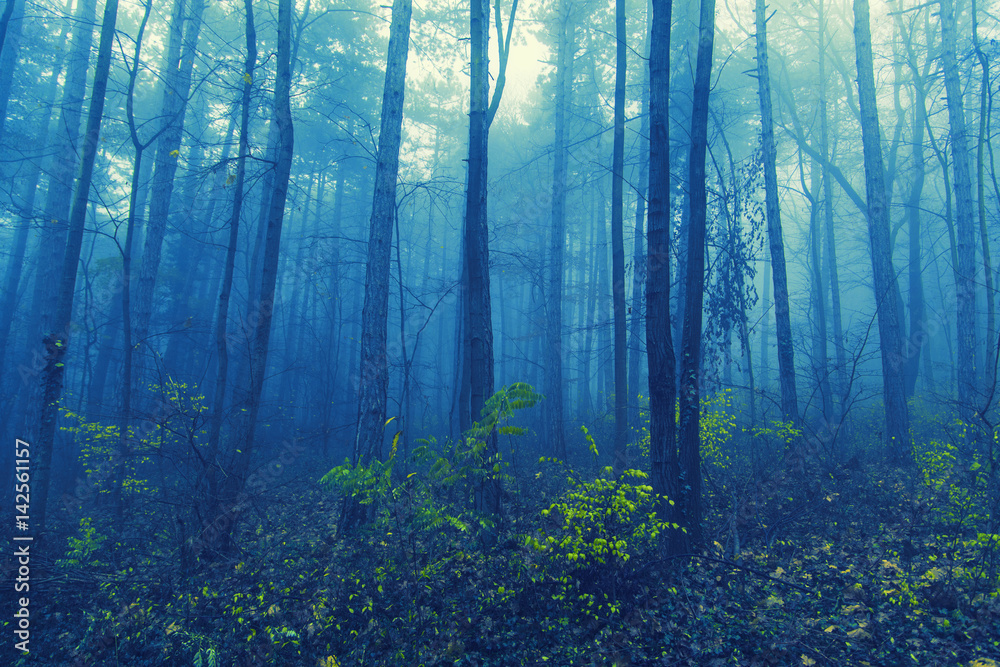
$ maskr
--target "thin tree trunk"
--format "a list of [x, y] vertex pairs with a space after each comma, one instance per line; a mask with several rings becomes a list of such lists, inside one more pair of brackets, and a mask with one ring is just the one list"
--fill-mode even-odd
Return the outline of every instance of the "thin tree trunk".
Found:
[[227, 551], [233, 547], [232, 537], [236, 521], [244, 503], [240, 502], [254, 449], [254, 434], [266, 372], [272, 321], [276, 304], [276, 289], [280, 242], [294, 146], [294, 134], [290, 104], [291, 73], [290, 68], [292, 0], [278, 0], [276, 76], [274, 98], [275, 122], [278, 127], [279, 140], [275, 168], [274, 189], [271, 195], [263, 262], [259, 311], [252, 336], [254, 346], [248, 387], [244, 401], [247, 407], [233, 446], [235, 450], [234, 463], [222, 491], [222, 508], [228, 518], [222, 533], [222, 548]]
[[[487, 206], [488, 120], [489, 81], [488, 54], [490, 7], [488, 0], [470, 0], [471, 69], [468, 179], [465, 225], [465, 254], [468, 265], [468, 324], [471, 418], [477, 419], [494, 389], [493, 343], [490, 288]], [[475, 502], [478, 509], [497, 515], [501, 510], [499, 480], [491, 475], [476, 487]], [[488, 439], [486, 456], [490, 458], [496, 456], [497, 444], [494, 433]]]
[[950, 131], [950, 143], [953, 160], [956, 219], [957, 253], [956, 280], [958, 346], [957, 355], [958, 399], [960, 413], [965, 421], [971, 421], [974, 408], [977, 366], [976, 361], [975, 302], [975, 237], [973, 221], [971, 177], [969, 171], [969, 155], [962, 89], [956, 55], [956, 20], [953, 0], [940, 0], [941, 13], [942, 45], [941, 59], [944, 76]]
[[600, 398], [599, 411], [605, 415], [613, 406], [614, 367], [613, 362], [613, 334], [612, 299], [608, 292], [610, 285], [609, 269], [608, 265], [607, 208], [604, 191], [598, 186], [596, 190], [597, 226], [597, 262], [595, 271], [598, 285], [597, 296], [598, 300], [597, 315], [597, 342], [598, 348], [597, 361], [598, 391]]
[[785, 420], [798, 424], [799, 419], [794, 360], [791, 331], [787, 281], [776, 171], [776, 149], [774, 140], [764, 0], [756, 0], [755, 11], [758, 92], [761, 113], [762, 137], [767, 224], [773, 283], [782, 415]]
[[[182, 38], [179, 31], [185, 22], [179, 17], [184, 16], [184, 0], [176, 0], [171, 35], [166, 63], [167, 73], [163, 94], [163, 116], [160, 135], [155, 156], [149, 208], [149, 216], [140, 268], [133, 313], [136, 342], [144, 352], [137, 360], [135, 382], [142, 383], [148, 365], [146, 349], [154, 298], [154, 293], [161, 260], [163, 242], [167, 227], [183, 135], [185, 119], [205, 0], [192, 0]], [[177, 39], [181, 41], [176, 60], [172, 60]]]
[[895, 289], [896, 278], [892, 264], [889, 234], [889, 215], [877, 104], [875, 92], [868, 0], [854, 0], [855, 36], [859, 97], [861, 112], [870, 244], [883, 373], [886, 443], [893, 457], [902, 455], [909, 448], [909, 429], [901, 360], [901, 328]]
[[[923, 267], [921, 263], [921, 215], [920, 206], [925, 178], [925, 163], [923, 139], [924, 126], [926, 122], [926, 101], [923, 85], [915, 79], [911, 145], [914, 176], [907, 205], [907, 213], [909, 243], [908, 252], [909, 298], [909, 335], [904, 350], [906, 354], [906, 362], [904, 372], [904, 389], [907, 397], [914, 396], [921, 354], [928, 355], [922, 349], [927, 337], [923, 283]], [[925, 377], [925, 383], [930, 379]]]
[[[989, 242], [985, 195], [985, 146], [989, 139], [987, 134], [988, 102], [990, 83], [990, 71], [988, 57], [981, 47], [978, 35], [978, 13], [977, 0], [971, 0], [973, 46], [982, 71], [980, 90], [980, 113], [977, 146], [977, 192], [979, 227], [983, 263], [987, 310], [987, 323], [985, 335], [986, 346], [992, 345], [996, 338], [995, 331], [996, 322], [994, 280]], [[985, 363], [983, 387], [988, 388], [994, 383], [995, 364]], [[991, 359], [993, 354], [987, 346], [985, 350], [985, 359]]]
[[87, 126], [81, 148], [81, 166], [69, 218], [69, 229], [58, 290], [58, 301], [54, 319], [54, 332], [45, 336], [46, 365], [42, 375], [42, 396], [39, 434], [33, 449], [33, 457], [36, 462], [32, 517], [41, 534], [45, 531], [47, 504], [53, 448], [64, 374], [66, 356], [72, 333], [72, 314], [76, 279], [79, 265], [91, 183], [96, 156], [108, 82], [117, 15], [118, 0], [108, 0], [105, 6]]
[[829, 281], [831, 298], [831, 312], [833, 323], [833, 336], [837, 370], [837, 395], [840, 402], [839, 409], [836, 419], [838, 424], [843, 421], [848, 398], [845, 393], [848, 386], [846, 352], [844, 345], [841, 302], [833, 211], [833, 180], [827, 166], [832, 159], [829, 135], [829, 115], [826, 64], [826, 50], [828, 42], [826, 36], [826, 6], [824, 0], [819, 0], [819, 41], [818, 58], [820, 94], [820, 135], [823, 170], [823, 201], [825, 244], [825, 265]]
[[558, 8], [557, 69], [556, 73], [554, 165], [552, 192], [550, 257], [546, 317], [545, 392], [547, 396], [547, 420], [549, 443], [555, 456], [565, 461], [566, 449], [564, 421], [563, 372], [562, 368], [563, 348], [563, 327], [562, 308], [564, 273], [564, 251], [566, 243], [565, 211], [567, 188], [567, 168], [566, 119], [572, 94], [570, 84], [573, 80], [572, 65], [575, 46], [571, 35], [575, 27], [571, 25], [572, 3], [561, 0]]
[[[216, 377], [209, 428], [208, 459], [209, 465], [215, 466], [218, 460], [228, 378], [229, 360], [228, 320], [241, 216], [243, 208], [246, 169], [249, 141], [250, 104], [257, 57], [257, 39], [252, 0], [244, 0], [246, 52], [241, 103], [240, 128], [232, 206], [230, 215], [228, 244], [216, 315], [215, 340], [217, 359]], [[218, 493], [223, 471], [214, 469], [206, 471], [208, 481], [210, 506], [220, 509]]]
[[690, 193], [690, 209], [685, 310], [683, 328], [683, 352], [680, 382], [680, 440], [679, 444], [680, 480], [680, 502], [687, 531], [679, 540], [681, 545], [698, 544], [701, 538], [700, 405], [700, 373], [703, 302], [705, 278], [705, 245], [707, 216], [706, 163], [708, 114], [715, 27], [715, 0], [701, 0], [697, 63], [693, 102], [688, 188]]
[[[355, 465], [367, 465], [374, 459], [383, 459], [381, 448], [386, 420], [386, 405], [388, 386], [387, 331], [390, 267], [393, 228], [396, 212], [396, 195], [407, 61], [412, 8], [411, 0], [394, 0], [382, 106], [382, 114], [368, 248], [362, 323], [358, 420], [352, 459]], [[349, 530], [362, 521], [362, 505], [346, 499], [342, 527]]]
[[623, 195], [624, 179], [624, 137], [625, 91], [627, 59], [625, 0], [616, 0], [616, 38], [617, 42], [612, 170], [612, 218], [611, 225], [612, 247], [612, 294], [614, 330], [614, 380], [615, 402], [614, 469], [618, 474], [626, 467], [626, 448], [628, 437], [628, 408], [625, 273], [623, 221], [624, 213]]
[[[644, 222], [647, 202], [648, 166], [649, 138], [649, 107], [650, 103], [649, 72], [648, 68], [643, 68], [642, 107], [639, 142], [640, 168], [635, 187], [637, 196], [634, 232], [632, 295], [629, 311], [631, 324], [629, 331], [628, 403], [629, 407], [628, 423], [633, 440], [641, 440], [642, 426], [640, 419], [641, 370], [644, 353], [644, 299], [643, 290], [646, 279], [646, 262]], [[647, 33], [645, 43], [646, 58], [649, 59], [649, 31], [651, 27], [653, 8], [647, 1]]]
[[[119, 447], [115, 457], [113, 504], [116, 535], [120, 538], [124, 528], [126, 479], [132, 444], [130, 434], [132, 410], [132, 392], [128, 390], [131, 384], [133, 352], [132, 331], [129, 320], [131, 288], [130, 281], [126, 278], [123, 282], [121, 309], [123, 320], [124, 359], [123, 364], [123, 389], [121, 399], [121, 413], [119, 417]], [[127, 122], [132, 146], [135, 153], [131, 182], [128, 214], [126, 224], [126, 237], [122, 248], [123, 276], [131, 276], [132, 251], [143, 154], [151, 142], [141, 142], [138, 136], [134, 115], [134, 92], [139, 69], [142, 40], [152, 6], [152, 0], [147, 0], [143, 17], [137, 33], [134, 59], [131, 67], [126, 100]]]
[[821, 394], [822, 416], [825, 423], [830, 423], [834, 419], [827, 353], [827, 334], [826, 291], [823, 279], [823, 265], [821, 249], [823, 245], [821, 191], [821, 167], [813, 160], [810, 170], [812, 183], [810, 189], [810, 229], [809, 233], [810, 253], [810, 267], [814, 315], [815, 319], [813, 330], [813, 371]]
[[[671, 228], [669, 140], [670, 40], [672, 0], [652, 0], [652, 12], [649, 54], [649, 125], [648, 242], [646, 280], [646, 330], [650, 407], [650, 453], [653, 491], [664, 498], [679, 499], [681, 486], [680, 470], [676, 441], [676, 365], [670, 318], [670, 237]], [[658, 508], [661, 518], [678, 518], [680, 507], [675, 504], [673, 513], [667, 501], [661, 501]], [[670, 540], [673, 552], [681, 553], [682, 541]]]

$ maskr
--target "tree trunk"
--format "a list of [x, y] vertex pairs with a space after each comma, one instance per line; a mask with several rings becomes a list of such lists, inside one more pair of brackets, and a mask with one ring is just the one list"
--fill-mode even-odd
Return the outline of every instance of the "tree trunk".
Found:
[[626, 29], [625, 0], [616, 0], [616, 38], [617, 42], [616, 61], [612, 172], [612, 298], [614, 318], [614, 380], [615, 402], [614, 468], [618, 474], [626, 467], [626, 448], [628, 437], [628, 425], [627, 412], [628, 404], [625, 288], [623, 221], [625, 86], [627, 64], [626, 57], [627, 42]]
[[755, 11], [758, 92], [761, 113], [762, 139], [767, 225], [773, 283], [782, 415], [784, 420], [798, 424], [799, 419], [794, 360], [791, 331], [787, 281], [776, 171], [776, 149], [774, 140], [764, 0], [756, 0]]
[[[396, 206], [396, 194], [411, 13], [411, 0], [394, 0], [382, 106], [382, 112], [368, 248], [362, 323], [358, 420], [353, 455], [354, 465], [368, 465], [373, 459], [383, 459], [381, 448], [386, 418], [386, 399], [388, 388], [387, 329], [391, 249]], [[345, 513], [345, 526], [353, 525]]]
[[93, 40], [93, 26], [96, 21], [96, 0], [83, 0], [78, 6], [74, 24], [83, 29], [73, 30], [69, 56], [67, 60], [54, 157], [51, 165], [47, 191], [44, 218], [48, 222], [41, 228], [35, 257], [36, 271], [31, 314], [29, 320], [29, 343], [33, 349], [42, 337], [55, 331], [53, 317], [59, 288], [60, 270], [65, 251], [67, 228], [73, 190], [73, 179], [77, 176], [80, 132], [89, 61]]
[[[124, 358], [123, 363], [123, 389], [121, 397], [121, 413], [119, 417], [119, 447], [115, 456], [113, 502], [116, 534], [120, 539], [124, 526], [125, 489], [127, 482], [127, 473], [131, 450], [130, 432], [132, 411], [132, 392], [127, 390], [131, 385], [133, 351], [132, 330], [129, 322], [131, 287], [129, 280], [123, 280], [121, 310], [123, 321]], [[149, 143], [143, 143], [139, 138], [134, 116], [134, 92], [139, 69], [142, 40], [153, 3], [147, 1], [136, 39], [135, 54], [130, 72], [126, 102], [127, 123], [133, 149], [135, 153], [129, 195], [129, 206], [126, 224], [126, 237], [122, 248], [123, 276], [131, 275], [132, 252], [143, 154]]]
[[[926, 122], [926, 101], [923, 84], [915, 79], [911, 144], [914, 176], [907, 205], [908, 236], [909, 314], [909, 333], [905, 347], [904, 390], [907, 397], [914, 396], [921, 354], [928, 355], [922, 349], [927, 339], [923, 282], [923, 267], [921, 261], [921, 216], [920, 205], [925, 177], [924, 136], [924, 126]], [[929, 378], [924, 377], [925, 385]]]
[[[468, 324], [471, 420], [477, 421], [488, 398], [492, 395], [494, 387], [493, 343], [490, 286], [487, 208], [488, 125], [487, 118], [489, 91], [488, 49], [490, 9], [489, 0], [470, 0], [471, 68], [468, 178], [465, 226], [465, 255], [468, 266]], [[500, 512], [499, 481], [491, 477], [476, 489], [476, 504], [478, 509], [495, 514]], [[487, 444], [487, 457], [493, 457], [497, 450], [496, 436], [492, 435]]]
[[956, 280], [958, 346], [957, 355], [958, 398], [960, 414], [965, 421], [971, 420], [974, 408], [977, 366], [975, 361], [976, 345], [975, 320], [975, 252], [971, 181], [969, 166], [969, 154], [962, 88], [956, 56], [956, 20], [953, 0], [941, 0], [942, 53], [941, 59], [944, 76], [950, 130], [949, 137], [953, 160], [956, 219], [957, 253]]
[[167, 227], [183, 135], [188, 98], [190, 94], [193, 67], [205, 4], [205, 0], [192, 0], [186, 28], [181, 36], [181, 29], [184, 24], [184, 0], [176, 0], [171, 27], [163, 95], [161, 131], [154, 160], [154, 168], [150, 191], [149, 215], [132, 317], [136, 338], [135, 343], [143, 352], [137, 359], [135, 383], [141, 383], [144, 379], [148, 355], [148, 338], [156, 284], [160, 265], [163, 242]]
[[17, 62], [25, 10], [25, 0], [7, 0], [3, 12], [0, 16], [0, 143], [3, 140], [7, 115], [7, 107], [10, 100], [10, 93]]
[[272, 320], [276, 303], [276, 289], [280, 243], [294, 145], [294, 134], [290, 105], [290, 57], [292, 0], [278, 0], [276, 76], [274, 99], [275, 122], [278, 127], [279, 140], [275, 168], [274, 189], [271, 195], [264, 254], [259, 307], [252, 336], [254, 347], [247, 391], [243, 401], [247, 407], [233, 443], [234, 463], [222, 490], [221, 514], [215, 517], [215, 521], [224, 520], [224, 528], [220, 530], [223, 550], [231, 549], [235, 523], [244, 504], [243, 492], [251, 459], [254, 452], [254, 433], [266, 371]]
[[[676, 439], [676, 365], [670, 318], [670, 240], [671, 229], [669, 141], [670, 39], [672, 0], [652, 0], [652, 12], [649, 55], [649, 112], [648, 255], [646, 275], [646, 330], [650, 409], [650, 449], [652, 485], [654, 492], [664, 497], [680, 498], [681, 481]], [[679, 518], [678, 513], [672, 513], [667, 502], [661, 502], [658, 507], [662, 519]], [[673, 540], [669, 542], [678, 554], [681, 541]]]
[[896, 280], [891, 258], [889, 231], [889, 211], [884, 179], [884, 165], [882, 157], [881, 137], [875, 91], [868, 0], [854, 0], [856, 58], [858, 75], [859, 102], [861, 111], [870, 245], [873, 267], [873, 279], [882, 361], [886, 431], [886, 442], [894, 458], [901, 455], [909, 449], [909, 427], [903, 380], [903, 367], [901, 353], [901, 328], [897, 302], [895, 296]]
[[45, 337], [46, 363], [42, 376], [42, 396], [39, 433], [33, 448], [33, 457], [37, 461], [33, 487], [33, 518], [40, 533], [44, 533], [45, 527], [52, 454], [63, 381], [65, 360], [73, 329], [72, 315], [76, 278], [80, 259], [90, 188], [98, 146], [110, 68], [118, 5], [117, 0], [107, 0], [105, 7], [87, 125], [81, 148], [81, 165], [69, 217], [69, 228], [58, 291], [58, 301], [54, 319], [54, 330]]
[[699, 543], [701, 536], [700, 410], [700, 373], [703, 302], [705, 278], [705, 240], [707, 216], [706, 163], [708, 117], [715, 25], [715, 0], [701, 0], [698, 49], [693, 101], [688, 185], [690, 206], [685, 310], [683, 328], [683, 354], [680, 382], [680, 502], [687, 533], [679, 540], [682, 545]]
[[823, 423], [830, 423], [834, 419], [831, 388], [829, 378], [827, 347], [827, 329], [826, 292], [823, 277], [823, 265], [821, 249], [823, 245], [821, 191], [821, 167], [813, 160], [810, 170], [812, 183], [810, 189], [810, 229], [809, 233], [810, 253], [810, 271], [811, 275], [814, 319], [812, 355], [814, 375], [820, 391]]
[[[990, 71], [988, 57], [980, 45], [978, 34], [978, 13], [977, 0], [972, 0], [971, 6], [972, 18], [972, 37], [975, 52], [982, 71], [980, 90], [980, 113], [977, 143], [977, 194], [979, 225], [983, 263], [987, 311], [987, 323], [985, 335], [985, 359], [993, 359], [993, 353], [989, 348], [996, 339], [995, 291], [988, 231], [985, 195], [985, 148], [989, 138], [987, 132], [988, 102], [990, 83]], [[984, 369], [983, 387], [987, 389], [994, 383], [995, 365], [987, 362]]]
[[[647, 203], [648, 159], [649, 143], [649, 106], [650, 102], [649, 71], [647, 66], [644, 70], [642, 90], [642, 110], [639, 141], [640, 168], [635, 187], [637, 194], [634, 237], [632, 293], [629, 311], [631, 325], [629, 330], [628, 401], [629, 410], [628, 423], [633, 440], [641, 440], [643, 427], [640, 420], [641, 364], [644, 354], [644, 299], [643, 290], [646, 278], [646, 262], [644, 221]], [[651, 4], [647, 3], [647, 14], [646, 57], [649, 58], [649, 31], [651, 26], [653, 10]]]
[[[243, 207], [250, 124], [250, 107], [257, 56], [257, 39], [252, 0], [244, 0], [246, 53], [241, 101], [240, 129], [229, 234], [226, 257], [216, 316], [215, 335], [217, 366], [208, 441], [208, 461], [213, 467], [218, 460], [228, 378], [229, 362], [228, 318], [241, 216]], [[222, 471], [213, 469], [207, 472], [210, 506], [220, 508], [218, 495]]]
[[823, 200], [825, 253], [824, 262], [830, 286], [834, 349], [836, 357], [837, 377], [836, 393], [840, 403], [836, 419], [838, 425], [843, 421], [848, 398], [845, 393], [848, 386], [842, 317], [833, 211], [833, 180], [827, 165], [832, 160], [829, 136], [829, 119], [826, 62], [826, 9], [824, 0], [820, 0], [818, 21], [819, 25], [819, 41], [818, 58], [820, 94], [820, 135], [823, 170]]
[[567, 168], [566, 119], [572, 94], [571, 83], [573, 79], [572, 64], [575, 46], [571, 35], [575, 28], [571, 23], [572, 3], [561, 0], [558, 9], [557, 64], [555, 102], [555, 136], [551, 215], [552, 219], [546, 316], [546, 338], [545, 385], [549, 445], [557, 459], [566, 460], [566, 445], [564, 429], [564, 407], [562, 359], [563, 355], [562, 308], [564, 269], [564, 251], [566, 243], [565, 211], [567, 188]]

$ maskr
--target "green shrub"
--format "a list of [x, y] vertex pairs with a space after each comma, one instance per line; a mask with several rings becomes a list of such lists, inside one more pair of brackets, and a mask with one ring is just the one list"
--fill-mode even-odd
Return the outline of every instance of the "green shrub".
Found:
[[[556, 584], [551, 599], [566, 610], [595, 619], [620, 612], [620, 600], [637, 572], [657, 557], [664, 532], [669, 528], [677, 529], [678, 525], [660, 520], [657, 515], [658, 503], [668, 501], [653, 493], [652, 487], [646, 484], [647, 474], [638, 470], [625, 470], [618, 479], [611, 478], [612, 470], [609, 466], [603, 470], [605, 477], [585, 482], [572, 473], [569, 478], [569, 489], [555, 502], [541, 512], [539, 529], [521, 539], [541, 557], [537, 573], [531, 576], [536, 583]], [[542, 457], [542, 462], [559, 462], [555, 459]]]

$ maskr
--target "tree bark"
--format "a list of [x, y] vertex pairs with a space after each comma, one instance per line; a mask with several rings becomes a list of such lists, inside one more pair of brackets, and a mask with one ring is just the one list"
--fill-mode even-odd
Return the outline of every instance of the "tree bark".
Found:
[[613, 468], [619, 475], [626, 465], [626, 448], [628, 437], [628, 412], [627, 359], [623, 218], [624, 156], [624, 116], [627, 57], [625, 0], [616, 0], [616, 62], [612, 173], [612, 218], [611, 225], [612, 247], [612, 296], [614, 319], [614, 363], [615, 423]]
[[969, 155], [962, 89], [956, 55], [956, 20], [953, 0], [940, 0], [940, 15], [942, 34], [942, 47], [941, 60], [944, 77], [950, 130], [949, 134], [954, 174], [955, 208], [957, 246], [956, 287], [958, 347], [957, 352], [957, 368], [959, 412], [964, 420], [969, 421], [973, 415], [976, 382], [975, 283], [975, 237], [973, 220], [971, 180], [969, 165]]
[[770, 252], [778, 354], [778, 365], [782, 415], [785, 420], [795, 424], [799, 423], [795, 370], [791, 331], [787, 281], [776, 171], [776, 150], [773, 129], [772, 108], [764, 0], [756, 0], [755, 11], [758, 92], [761, 115], [762, 137], [768, 241]]
[[354, 465], [366, 465], [374, 459], [383, 459], [381, 449], [386, 418], [386, 399], [388, 388], [387, 328], [391, 249], [396, 206], [396, 194], [411, 13], [411, 0], [394, 0], [382, 106], [382, 112], [368, 248], [362, 324], [358, 420], [353, 455]]
[[11, 87], [17, 62], [25, 9], [25, 0], [7, 0], [3, 12], [0, 16], [0, 143], [4, 136], [7, 117], [7, 107], [10, 100]]
[[901, 455], [909, 449], [909, 426], [903, 379], [903, 366], [901, 352], [901, 328], [897, 302], [895, 297], [896, 279], [892, 264], [889, 233], [889, 215], [877, 104], [875, 90], [868, 0], [854, 0], [855, 42], [858, 77], [859, 103], [861, 111], [870, 248], [873, 266], [873, 285], [878, 321], [884, 386], [885, 432], [886, 444], [894, 458]]
[[[644, 354], [644, 299], [643, 290], [646, 279], [646, 262], [644, 222], [647, 204], [648, 169], [649, 163], [647, 159], [640, 159], [640, 168], [635, 187], [637, 196], [634, 232], [633, 269], [631, 304], [629, 310], [630, 320], [628, 348], [629, 352], [628, 373], [628, 424], [633, 440], [641, 440], [642, 428], [640, 421], [641, 366]], [[648, 158], [649, 146], [649, 70], [647, 66], [643, 71], [641, 124], [639, 134], [639, 155], [643, 158]], [[645, 53], [648, 61], [650, 47], [649, 32], [651, 28], [653, 9], [651, 3], [647, 1], [647, 30], [645, 42]]]
[[94, 164], [96, 157], [108, 83], [117, 16], [118, 0], [108, 0], [105, 5], [87, 125], [81, 148], [80, 174], [76, 185], [69, 217], [69, 227], [58, 292], [58, 301], [54, 316], [54, 332], [45, 336], [46, 364], [42, 374], [42, 396], [39, 433], [33, 449], [33, 457], [37, 461], [33, 487], [33, 517], [40, 534], [44, 534], [47, 515], [47, 500], [53, 447], [64, 373], [64, 364], [73, 331], [72, 314], [76, 280], [80, 258]]
[[[205, 0], [193, 0], [187, 18], [187, 26], [182, 33], [185, 0], [176, 0], [171, 28], [163, 93], [161, 133], [157, 144], [150, 193], [149, 215], [132, 316], [137, 345], [145, 351], [149, 332], [156, 284], [160, 266], [163, 242], [167, 227], [183, 135], [188, 98], [190, 94], [192, 74], [205, 4]], [[136, 376], [133, 382], [142, 383], [147, 365], [144, 361], [148, 355], [144, 353], [137, 358]]]
[[215, 520], [223, 520], [221, 549], [228, 552], [233, 546], [232, 537], [237, 519], [245, 503], [243, 492], [251, 459], [255, 449], [254, 435], [266, 371], [272, 320], [276, 303], [276, 288], [280, 242], [294, 146], [294, 133], [290, 104], [291, 73], [290, 68], [292, 0], [278, 0], [276, 76], [274, 99], [275, 118], [279, 139], [273, 191], [271, 195], [264, 253], [259, 306], [254, 329], [252, 333], [253, 351], [248, 386], [243, 402], [247, 407], [233, 443], [234, 461], [221, 493], [221, 514]]
[[715, 0], [701, 0], [698, 48], [692, 114], [688, 188], [690, 193], [690, 216], [688, 228], [688, 254], [679, 404], [680, 408], [680, 502], [687, 533], [677, 541], [683, 546], [699, 543], [701, 536], [700, 410], [700, 380], [701, 344], [705, 274], [705, 240], [707, 217], [706, 162], [708, 117], [715, 28]]
[[[249, 143], [250, 106], [257, 56], [257, 39], [252, 0], [244, 0], [246, 53], [240, 111], [240, 128], [232, 206], [229, 223], [230, 227], [226, 256], [216, 315], [215, 340], [217, 359], [216, 379], [210, 421], [208, 445], [208, 464], [215, 466], [218, 458], [228, 379], [229, 361], [228, 318], [244, 196], [246, 167]], [[222, 471], [215, 468], [207, 472], [210, 506], [217, 507], [219, 502], [218, 493]]]
[[826, 9], [825, 0], [819, 0], [819, 38], [818, 59], [820, 94], [820, 135], [822, 160], [823, 200], [825, 251], [824, 263], [830, 286], [834, 349], [836, 357], [837, 379], [836, 392], [840, 402], [836, 421], [837, 425], [843, 421], [848, 398], [845, 393], [848, 386], [839, 279], [833, 211], [833, 181], [828, 165], [832, 158], [829, 135], [829, 111], [826, 66], [827, 31], [826, 26]]
[[[977, 0], [971, 0], [973, 46], [982, 72], [980, 90], [980, 113], [977, 143], [977, 193], [979, 228], [983, 264], [987, 311], [987, 323], [985, 335], [985, 359], [990, 360], [994, 354], [989, 348], [996, 338], [995, 290], [988, 231], [985, 194], [985, 147], [989, 140], [987, 132], [988, 107], [990, 83], [990, 70], [988, 57], [981, 47], [978, 34], [978, 13]], [[983, 387], [987, 388], [993, 385], [995, 372], [994, 364], [986, 363], [984, 368]]]
[[[649, 56], [649, 128], [648, 239], [646, 282], [646, 329], [650, 408], [650, 452], [653, 491], [663, 497], [679, 498], [680, 472], [676, 440], [676, 363], [670, 318], [670, 236], [671, 230], [669, 141], [670, 39], [672, 0], [652, 0], [652, 13]], [[676, 518], [667, 501], [660, 501], [659, 508], [661, 519]], [[681, 554], [679, 541], [671, 540], [670, 545]]]
[[[487, 114], [489, 97], [488, 49], [490, 10], [489, 0], [470, 0], [470, 23], [471, 47], [469, 152], [465, 226], [465, 252], [468, 274], [468, 337], [470, 384], [470, 405], [472, 422], [478, 420], [487, 400], [493, 394], [494, 384], [493, 340], [490, 288], [487, 206], [488, 130]], [[500, 514], [499, 481], [491, 476], [476, 489], [476, 508], [488, 513]], [[496, 454], [497, 443], [494, 435], [489, 437], [486, 455], [491, 458]]]
[[820, 391], [823, 423], [831, 423], [834, 418], [831, 388], [829, 377], [827, 339], [826, 291], [824, 281], [822, 249], [823, 244], [822, 221], [823, 214], [821, 200], [822, 178], [821, 169], [815, 160], [810, 167], [811, 186], [808, 191], [810, 203], [810, 229], [809, 233], [810, 253], [810, 270], [812, 286], [813, 308], [814, 317], [812, 354], [814, 375]]
[[83, 0], [78, 6], [75, 23], [78, 28], [73, 30], [70, 47], [70, 54], [65, 67], [65, 76], [54, 158], [51, 165], [47, 191], [44, 218], [46, 224], [41, 228], [35, 257], [36, 271], [31, 314], [29, 321], [29, 343], [33, 348], [42, 337], [54, 331], [53, 317], [56, 306], [60, 276], [59, 272], [64, 255], [68, 222], [73, 192], [73, 181], [78, 171], [80, 133], [90, 54], [93, 41], [93, 26], [96, 20], [96, 0]]
[[565, 212], [567, 188], [567, 164], [566, 127], [567, 107], [571, 101], [572, 66], [574, 46], [570, 36], [574, 29], [571, 23], [572, 3], [561, 0], [557, 10], [558, 25], [555, 106], [555, 135], [551, 219], [550, 259], [546, 315], [546, 342], [545, 384], [549, 445], [557, 458], [566, 460], [566, 445], [564, 427], [562, 308], [564, 269], [564, 250], [566, 242]]
[[[132, 332], [129, 320], [131, 288], [130, 282], [125, 278], [122, 287], [121, 309], [123, 321], [124, 358], [123, 363], [123, 389], [121, 399], [121, 413], [119, 417], [119, 445], [115, 458], [113, 501], [116, 534], [120, 537], [124, 527], [125, 488], [127, 481], [127, 473], [131, 450], [130, 430], [132, 413], [132, 392], [128, 391], [131, 383], [133, 353]], [[123, 276], [131, 276], [132, 251], [143, 155], [150, 142], [142, 142], [138, 135], [134, 114], [135, 85], [138, 74], [143, 37], [152, 6], [152, 0], [146, 0], [144, 13], [136, 38], [135, 54], [129, 77], [126, 104], [127, 124], [133, 149], [135, 153], [129, 195], [129, 207], [126, 224], [126, 237], [122, 248]]]

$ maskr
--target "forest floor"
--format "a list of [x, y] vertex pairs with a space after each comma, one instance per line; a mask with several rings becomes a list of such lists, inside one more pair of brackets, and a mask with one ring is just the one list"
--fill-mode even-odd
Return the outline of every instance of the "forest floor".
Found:
[[[986, 476], [968, 467], [923, 465], [852, 462], [835, 468], [793, 467], [769, 478], [706, 476], [706, 547], [692, 554], [663, 559], [652, 515], [643, 513], [649, 487], [616, 483], [567, 483], [557, 466], [513, 486], [507, 522], [492, 531], [483, 531], [472, 514], [454, 509], [462, 486], [449, 486], [440, 461], [416, 475], [383, 476], [381, 506], [369, 527], [346, 539], [334, 539], [341, 506], [339, 495], [302, 477], [282, 488], [279, 501], [257, 510], [237, 553], [182, 573], [176, 556], [133, 544], [133, 564], [116, 568], [97, 552], [73, 565], [61, 565], [36, 599], [31, 652], [12, 664], [154, 666], [176, 661], [197, 665], [750, 665], [953, 665], [995, 667], [1000, 663], [1000, 536], [975, 531]], [[483, 533], [498, 535], [495, 545], [484, 546]]]

